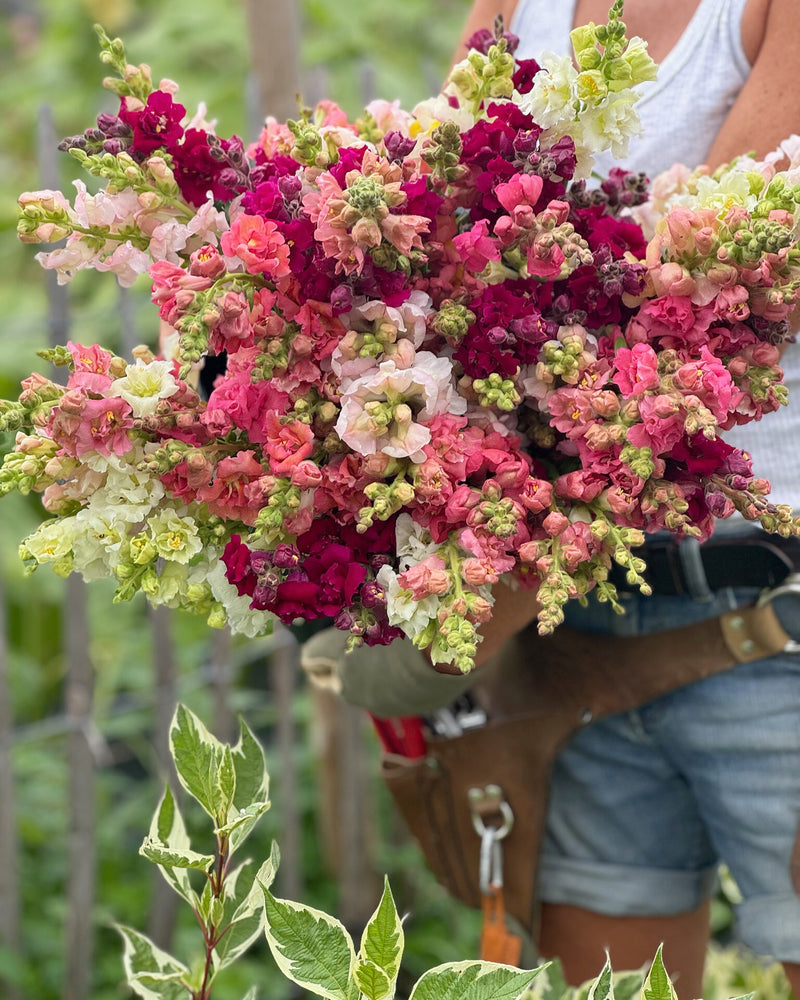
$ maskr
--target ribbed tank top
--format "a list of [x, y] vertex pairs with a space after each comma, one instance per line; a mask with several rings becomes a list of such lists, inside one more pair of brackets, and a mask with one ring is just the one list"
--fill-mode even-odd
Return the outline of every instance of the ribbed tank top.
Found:
[[[652, 177], [679, 161], [691, 167], [703, 163], [714, 139], [749, 74], [750, 66], [741, 43], [741, 18], [747, 0], [701, 0], [691, 20], [678, 42], [659, 65], [658, 80], [642, 83], [637, 107], [644, 131], [642, 136], [631, 140], [627, 160], [615, 162], [609, 153], [596, 157], [596, 169], [603, 174], [614, 164], [646, 172]], [[770, 480], [772, 487], [771, 500], [790, 504], [800, 512], [800, 344], [789, 346], [782, 359], [791, 404], [761, 420], [724, 433], [725, 440], [753, 455], [755, 473]], [[572, 52], [569, 34], [573, 27], [576, 0], [519, 0], [509, 29], [520, 38], [517, 58], [534, 58], [546, 51], [564, 55]]]

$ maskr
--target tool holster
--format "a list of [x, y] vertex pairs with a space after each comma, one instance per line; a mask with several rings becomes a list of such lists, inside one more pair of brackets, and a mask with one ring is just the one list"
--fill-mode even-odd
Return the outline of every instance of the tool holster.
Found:
[[[496, 785], [502, 794], [494, 796], [496, 809], [503, 801], [514, 819], [501, 838], [504, 909], [535, 936], [535, 881], [547, 804], [550, 768], [557, 753], [574, 732], [599, 717], [634, 709], [658, 697], [744, 662], [775, 654], [791, 646], [791, 639], [781, 626], [769, 604], [742, 608], [712, 620], [650, 636], [625, 637], [579, 632], [560, 626], [552, 636], [540, 637], [528, 631], [516, 636], [491, 663], [481, 670], [472, 694], [487, 716], [486, 724], [450, 739], [429, 735], [426, 755], [414, 760], [387, 753], [382, 762], [383, 778], [438, 880], [456, 897], [471, 906], [486, 909], [486, 886], [480, 886], [482, 838], [476, 833], [475, 804], [482, 790]], [[490, 826], [493, 817], [481, 814], [481, 824]], [[495, 822], [499, 828], [506, 818], [498, 813]]]

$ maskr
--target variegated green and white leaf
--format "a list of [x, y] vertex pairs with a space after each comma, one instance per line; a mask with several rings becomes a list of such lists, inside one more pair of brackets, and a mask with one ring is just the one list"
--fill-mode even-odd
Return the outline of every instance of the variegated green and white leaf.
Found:
[[159, 948], [146, 936], [131, 928], [117, 924], [117, 928], [124, 941], [123, 965], [127, 981], [133, 991], [144, 1000], [186, 1000], [187, 991], [180, 983], [188, 978], [189, 970], [170, 955]]
[[394, 987], [388, 976], [381, 967], [369, 960], [357, 959], [354, 975], [355, 981], [362, 995], [369, 1000], [382, 1000], [393, 995]]
[[[231, 854], [233, 849], [233, 842], [237, 840], [237, 847], [254, 826], [256, 821], [270, 808], [270, 802], [255, 802], [240, 810], [232, 806], [228, 814], [228, 821], [223, 825], [215, 829], [215, 834], [228, 836], [230, 840]], [[246, 824], [248, 825], [246, 832], [240, 829]]]
[[260, 817], [270, 807], [269, 796], [269, 781], [263, 749], [243, 720], [240, 720], [241, 732], [239, 740], [232, 750], [232, 757], [236, 778], [236, 788], [232, 807], [227, 818], [226, 827], [230, 827], [230, 839], [229, 848], [231, 853], [237, 850], [249, 835]]
[[565, 979], [560, 961], [556, 959], [548, 962], [539, 967], [536, 976], [524, 994], [524, 1000], [565, 1000], [569, 988]]
[[383, 893], [379, 904], [366, 926], [362, 936], [360, 951], [360, 958], [374, 963], [386, 973], [393, 994], [404, 947], [404, 935], [401, 921], [387, 880], [385, 880]]
[[140, 854], [160, 866], [174, 868], [207, 870], [213, 863], [215, 859], [213, 855], [202, 855], [191, 850], [173, 850], [147, 836], [138, 850]]
[[485, 962], [466, 961], [438, 966], [424, 974], [413, 987], [409, 1000], [516, 1000], [527, 989], [539, 970], [524, 971], [508, 966]]
[[614, 1000], [614, 996], [613, 975], [609, 957], [607, 953], [605, 963], [601, 972], [591, 985], [588, 995], [587, 1000]]
[[336, 919], [323, 912], [292, 901], [277, 899], [264, 889], [266, 904], [266, 937], [274, 958], [283, 974], [303, 988], [331, 1000], [357, 1000], [359, 990], [352, 978], [356, 959], [352, 940], [343, 925]]
[[233, 804], [241, 810], [254, 802], [267, 802], [269, 798], [269, 781], [263, 749], [243, 719], [240, 719], [240, 737], [237, 744], [232, 747], [232, 754], [236, 777], [236, 791]]
[[215, 972], [230, 965], [253, 944], [263, 931], [265, 919], [263, 888], [272, 884], [278, 865], [279, 858], [277, 845], [273, 843], [270, 858], [265, 861], [254, 875], [250, 866], [244, 866], [234, 873], [234, 880], [226, 879], [226, 899], [222, 922], [228, 929], [211, 954]]
[[662, 947], [659, 946], [650, 969], [645, 979], [642, 989], [642, 1000], [677, 1000], [677, 994], [664, 966], [662, 958]]
[[614, 972], [613, 979], [615, 1000], [634, 1000], [634, 997], [640, 996], [644, 978], [644, 970], [634, 971], [629, 971]]
[[[147, 840], [161, 845], [170, 851], [191, 853], [190, 841], [185, 828], [184, 822], [171, 790], [168, 784], [152, 819]], [[196, 905], [196, 894], [191, 886], [188, 871], [181, 867], [174, 867], [156, 862], [163, 877], [179, 895], [192, 905]]]
[[221, 797], [218, 777], [220, 761], [223, 753], [223, 746], [207, 729], [199, 719], [183, 705], [179, 703], [170, 730], [170, 746], [179, 779], [184, 788], [196, 799], [207, 813], [216, 821], [227, 819], [227, 807], [224, 813], [220, 813]]
[[227, 817], [233, 806], [236, 788], [236, 775], [230, 746], [224, 745], [221, 749], [218, 764], [217, 779], [216, 816], [218, 820], [224, 817], [227, 822]]

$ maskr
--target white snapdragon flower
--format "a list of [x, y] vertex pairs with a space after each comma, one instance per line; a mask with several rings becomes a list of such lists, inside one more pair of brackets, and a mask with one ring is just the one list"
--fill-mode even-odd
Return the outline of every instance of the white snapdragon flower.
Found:
[[[540, 60], [543, 70], [535, 76], [531, 91], [520, 98], [520, 105], [544, 130], [540, 141], [545, 148], [568, 134], [575, 143], [577, 162], [575, 178], [584, 178], [590, 175], [594, 154], [610, 149], [617, 159], [627, 156], [629, 139], [642, 133], [642, 128], [635, 104], [640, 96], [630, 86], [617, 89], [609, 88], [600, 73], [589, 70], [579, 73], [570, 57], [545, 52]], [[637, 83], [649, 76], [640, 74], [634, 77]]]
[[413, 123], [409, 130], [412, 136], [423, 137], [429, 135], [437, 127], [445, 121], [454, 121], [462, 134], [474, 126], [476, 118], [468, 109], [463, 107], [453, 108], [445, 94], [440, 94], [435, 97], [422, 101], [413, 108], [412, 113], [416, 122], [416, 128]]
[[108, 468], [104, 486], [92, 496], [92, 506], [99, 510], [111, 509], [118, 520], [134, 523], [143, 521], [165, 496], [165, 489], [158, 477], [138, 470], [133, 464], [125, 463], [119, 467], [112, 466]]
[[168, 398], [176, 393], [179, 387], [171, 372], [172, 362], [156, 360], [146, 363], [139, 357], [134, 364], [127, 364], [125, 376], [114, 381], [109, 391], [109, 395], [122, 397], [131, 406], [134, 418], [153, 415], [160, 400]]
[[191, 561], [193, 557], [201, 552], [203, 546], [198, 532], [197, 523], [183, 509], [180, 513], [176, 510], [162, 509], [149, 519], [147, 525], [152, 542], [159, 556], [169, 561], [185, 564]]
[[440, 598], [435, 594], [418, 601], [414, 599], [411, 591], [402, 588], [399, 583], [398, 576], [390, 566], [385, 565], [378, 571], [377, 580], [383, 589], [386, 597], [386, 610], [390, 625], [401, 628], [406, 636], [412, 639], [426, 628], [431, 620], [435, 619], [440, 605]]
[[572, 133], [574, 113], [570, 110], [575, 100], [574, 90], [578, 74], [571, 57], [558, 55], [552, 52], [544, 52], [539, 60], [542, 70], [534, 76], [533, 86], [528, 93], [519, 97], [519, 103], [522, 110], [531, 115], [541, 128], [549, 129], [564, 122], [566, 132]]
[[440, 545], [433, 541], [428, 530], [417, 522], [407, 513], [403, 512], [398, 515], [395, 525], [396, 547], [400, 567], [403, 571], [420, 562], [427, 557], [438, 552]]
[[381, 452], [392, 457], [409, 457], [413, 462], [420, 463], [425, 459], [424, 447], [431, 440], [430, 429], [416, 420], [425, 421], [440, 413], [464, 414], [467, 401], [456, 392], [450, 360], [424, 351], [416, 354], [414, 366], [399, 369], [393, 360], [384, 361], [376, 368], [349, 383], [341, 397], [341, 410], [335, 429], [340, 438], [359, 454], [369, 455]]
[[639, 96], [630, 88], [617, 92], [609, 92], [604, 100], [582, 112], [577, 128], [576, 147], [580, 144], [591, 156], [609, 148], [615, 158], [621, 159], [628, 155], [628, 146], [630, 138], [642, 134], [642, 127], [638, 113], [634, 107]]
[[86, 581], [105, 578], [111, 575], [115, 566], [120, 562], [120, 549], [126, 533], [121, 527], [113, 507], [109, 506], [105, 510], [99, 509], [93, 504], [77, 513], [73, 519], [73, 527], [74, 535], [72, 545], [75, 571], [79, 571]]
[[236, 587], [229, 582], [225, 575], [225, 564], [219, 558], [205, 574], [205, 579], [209, 586], [215, 599], [223, 606], [232, 632], [252, 638], [268, 633], [275, 618], [267, 612], [250, 608], [250, 598], [245, 595], [240, 597]]

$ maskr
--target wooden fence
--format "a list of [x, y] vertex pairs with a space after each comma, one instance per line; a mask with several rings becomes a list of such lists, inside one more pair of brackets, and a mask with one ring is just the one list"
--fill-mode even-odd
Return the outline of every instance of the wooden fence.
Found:
[[[23, 910], [18, 879], [19, 857], [12, 752], [16, 742], [61, 736], [65, 741], [68, 763], [69, 841], [57, 847], [68, 859], [65, 917], [61, 933], [63, 960], [62, 1000], [89, 1000], [95, 943], [94, 911], [97, 871], [97, 826], [104, 818], [95, 811], [95, 790], [99, 772], [113, 763], [106, 749], [94, 699], [95, 672], [91, 656], [91, 629], [85, 584], [73, 576], [64, 587], [64, 676], [62, 713], [22, 732], [11, 717], [5, 621], [5, 599], [0, 591], [0, 914], [0, 950], [23, 961]], [[281, 892], [289, 898], [303, 898], [301, 811], [297, 748], [300, 741], [311, 739], [320, 762], [319, 840], [340, 883], [339, 914], [354, 929], [367, 920], [379, 893], [374, 860], [374, 779], [365, 766], [365, 716], [324, 692], [314, 692], [311, 730], [301, 732], [294, 708], [299, 683], [298, 644], [289, 631], [281, 628], [267, 641], [251, 645], [252, 656], [267, 656], [270, 694], [274, 707], [273, 758], [280, 773], [280, 800], [274, 804], [281, 821]], [[254, 77], [251, 92], [251, 119], [259, 124], [267, 112], [283, 119], [295, 114], [300, 83], [297, 12], [294, 0], [247, 0]], [[160, 608], [149, 613], [144, 623], [150, 634], [152, 678], [148, 732], [160, 773], [169, 775], [168, 728], [179, 693], [171, 612]], [[242, 664], [241, 649], [234, 657], [229, 633], [221, 632], [211, 640], [209, 661], [199, 667], [196, 680], [213, 690], [213, 718], [207, 722], [221, 739], [235, 737], [231, 698]], [[177, 896], [160, 879], [155, 881], [147, 930], [157, 943], [168, 949], [175, 924]], [[70, 313], [67, 291], [47, 272], [51, 343], [62, 344], [70, 338]], [[48, 110], [44, 107], [38, 127], [42, 187], [57, 187], [54, 162], [55, 134]], [[124, 353], [139, 341], [128, 298], [123, 289], [118, 302], [121, 348]], [[319, 71], [304, 83], [309, 100], [324, 91], [324, 75]], [[24, 1000], [11, 978], [5, 982], [0, 968], [0, 995], [9, 1000]], [[362, 74], [365, 101], [371, 98], [371, 74], [367, 68]]]

